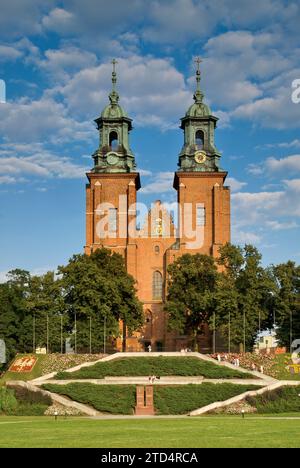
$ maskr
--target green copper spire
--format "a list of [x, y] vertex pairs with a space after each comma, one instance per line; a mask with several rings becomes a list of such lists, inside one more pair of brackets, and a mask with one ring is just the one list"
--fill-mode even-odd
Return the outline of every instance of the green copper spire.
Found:
[[134, 172], [136, 169], [135, 159], [129, 144], [129, 134], [132, 128], [132, 121], [127, 114], [119, 104], [119, 95], [116, 89], [117, 79], [116, 66], [117, 62], [114, 58], [111, 63], [113, 67], [112, 72], [112, 89], [109, 95], [109, 99], [110, 103], [105, 107], [100, 116], [95, 120], [99, 133], [99, 147], [93, 155], [95, 163], [94, 168], [94, 172], [109, 173], [115, 173]]
[[208, 105], [203, 102], [204, 96], [200, 87], [201, 75], [200, 66], [201, 60], [198, 56], [195, 60], [196, 66], [196, 89], [193, 96], [194, 102], [187, 111], [184, 118], [181, 119], [181, 127], [184, 131], [184, 144], [180, 153], [178, 166], [180, 171], [191, 172], [217, 172], [221, 170], [219, 163], [220, 158], [220, 154], [215, 146], [214, 139], [214, 134], [218, 118], [212, 115], [211, 111]]

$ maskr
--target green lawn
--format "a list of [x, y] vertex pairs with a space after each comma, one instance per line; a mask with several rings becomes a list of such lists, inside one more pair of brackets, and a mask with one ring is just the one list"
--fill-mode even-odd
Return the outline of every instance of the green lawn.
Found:
[[122, 358], [107, 362], [99, 362], [92, 366], [81, 369], [72, 373], [66, 372], [62, 372], [58, 373], [56, 378], [61, 379], [100, 379], [106, 376], [148, 376], [152, 375], [161, 376], [202, 376], [206, 378], [253, 378], [252, 374], [244, 373], [216, 364], [212, 362], [206, 361], [193, 357], [165, 357], [142, 357]]
[[0, 417], [0, 447], [105, 447], [109, 448], [126, 447], [172, 448], [233, 447], [300, 447], [300, 419], [282, 419], [278, 418], [270, 419], [247, 417], [243, 420], [239, 417], [228, 416], [198, 418], [128, 419], [96, 420], [79, 418], [61, 419], [57, 421], [49, 417]]

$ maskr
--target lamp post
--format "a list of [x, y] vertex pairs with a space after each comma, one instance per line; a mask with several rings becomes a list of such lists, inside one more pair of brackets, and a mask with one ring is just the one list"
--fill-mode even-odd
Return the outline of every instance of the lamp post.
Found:
[[89, 320], [89, 353], [92, 354], [92, 319], [90, 315]]
[[243, 351], [245, 354], [246, 350], [246, 318], [245, 309], [243, 312]]
[[217, 353], [216, 352], [216, 317], [215, 312], [214, 310], [213, 317], [213, 354]]
[[36, 320], [35, 313], [33, 313], [33, 353], [37, 352], [36, 351]]
[[104, 328], [103, 343], [103, 353], [106, 354], [106, 316], [104, 316]]
[[49, 317], [47, 312], [46, 319], [46, 349], [48, 355], [49, 352]]
[[290, 309], [290, 353], [292, 353], [292, 349], [293, 335], [293, 318], [292, 309]]
[[75, 311], [75, 315], [74, 320], [75, 318], [74, 325], [74, 351], [76, 355], [77, 353], [77, 316]]
[[63, 354], [63, 316], [61, 313], [60, 318], [60, 337], [61, 339], [60, 338], [61, 346], [61, 354]]
[[229, 310], [228, 321], [228, 353], [232, 352], [231, 351], [231, 314]]

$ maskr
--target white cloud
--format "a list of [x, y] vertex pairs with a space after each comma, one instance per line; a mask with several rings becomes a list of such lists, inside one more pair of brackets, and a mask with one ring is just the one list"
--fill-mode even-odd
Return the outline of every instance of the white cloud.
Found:
[[35, 61], [35, 65], [39, 67], [39, 69], [43, 70], [52, 75], [56, 82], [64, 79], [68, 79], [69, 75], [74, 73], [79, 70], [95, 66], [97, 62], [97, 58], [95, 54], [79, 48], [71, 46], [67, 46], [59, 49], [50, 49], [45, 51], [44, 58], [38, 57]]
[[300, 155], [292, 155], [284, 158], [278, 159], [271, 157], [266, 160], [265, 166], [267, 170], [273, 173], [278, 172], [276, 173], [280, 172], [284, 173], [287, 171], [291, 171], [293, 174], [295, 170], [296, 171], [300, 172]]
[[232, 239], [233, 243], [236, 244], [242, 245], [247, 244], [258, 244], [262, 241], [262, 236], [261, 236], [256, 233], [244, 231], [241, 230], [236, 228], [233, 228]]
[[[31, 150], [30, 145], [19, 145], [19, 149], [17, 154], [18, 145], [7, 145], [3, 145], [0, 149], [0, 183], [16, 183], [22, 179], [24, 175], [28, 175], [45, 179], [53, 177], [60, 178], [80, 178], [84, 176], [88, 168], [74, 163], [71, 158], [64, 156], [60, 156], [44, 149], [39, 145], [33, 146]], [[21, 149], [23, 147], [23, 155]]]
[[21, 37], [27, 35], [32, 35], [39, 34], [41, 31], [40, 21], [43, 15], [43, 13], [53, 2], [53, 0], [10, 0], [8, 1], [1, 1], [0, 29], [2, 37], [12, 38]]
[[22, 55], [22, 53], [14, 47], [6, 45], [0, 45], [0, 61], [14, 61], [21, 57]]
[[16, 182], [16, 179], [13, 177], [4, 175], [0, 175], [0, 185], [3, 184], [11, 184]]
[[228, 185], [232, 188], [230, 189], [235, 192], [240, 190], [247, 185], [248, 185], [247, 182], [243, 182], [239, 181], [236, 179], [232, 177], [228, 177], [226, 180], [226, 185]]
[[280, 222], [277, 220], [271, 220], [266, 222], [266, 226], [273, 230], [277, 231], [278, 230], [282, 230], [293, 229], [299, 227], [299, 223], [298, 225], [297, 222], [293, 221], [287, 222]]
[[[187, 89], [184, 77], [173, 65], [171, 61], [166, 59], [158, 59], [133, 55], [127, 59], [123, 58], [118, 58], [118, 90], [121, 97], [120, 103], [134, 120], [136, 125], [148, 125], [157, 126], [164, 130], [174, 126], [178, 127], [178, 122], [192, 102], [192, 93]], [[63, 86], [59, 90], [63, 97], [68, 108], [72, 115], [88, 117], [99, 115], [100, 111], [108, 102], [108, 97], [111, 87], [111, 62], [95, 67], [89, 68], [79, 72]]]
[[57, 33], [62, 34], [67, 34], [74, 31], [75, 16], [73, 13], [62, 8], [55, 8], [42, 18], [42, 24], [44, 28]]
[[300, 141], [299, 139], [295, 139], [289, 142], [268, 143], [266, 144], [257, 146], [256, 148], [296, 148], [300, 148]]
[[283, 181], [285, 184], [287, 188], [296, 193], [299, 193], [300, 191], [300, 179], [293, 179], [291, 180], [285, 180]]
[[0, 134], [8, 141], [19, 142], [44, 141], [57, 143], [78, 140], [88, 140], [94, 136], [94, 132], [91, 122], [79, 122], [68, 116], [67, 111], [63, 104], [57, 102], [50, 98], [45, 97], [35, 101], [23, 100], [13, 103], [7, 103], [0, 107]]
[[141, 188], [140, 193], [143, 194], [156, 194], [165, 193], [170, 191], [174, 191], [173, 186], [174, 173], [172, 172], [160, 172], [156, 174], [155, 175], [150, 182]]

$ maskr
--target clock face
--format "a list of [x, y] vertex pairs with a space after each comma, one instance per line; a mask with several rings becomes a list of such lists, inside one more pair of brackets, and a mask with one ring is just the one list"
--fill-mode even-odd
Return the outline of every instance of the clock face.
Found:
[[107, 154], [107, 163], [111, 165], [113, 165], [117, 164], [117, 163], [119, 159], [117, 154], [112, 152], [111, 152]]
[[207, 155], [206, 157], [206, 152], [202, 150], [203, 151], [198, 151], [196, 152], [194, 158], [195, 156], [195, 161], [200, 164], [202, 164], [206, 161]]

